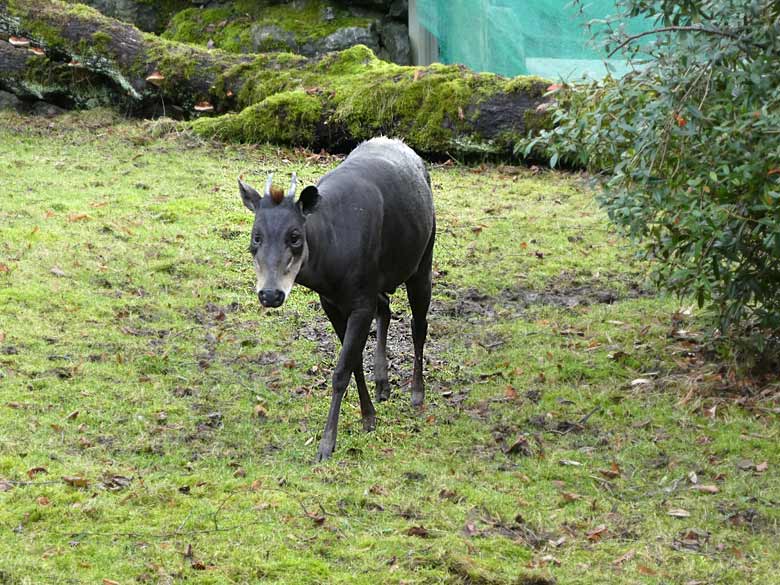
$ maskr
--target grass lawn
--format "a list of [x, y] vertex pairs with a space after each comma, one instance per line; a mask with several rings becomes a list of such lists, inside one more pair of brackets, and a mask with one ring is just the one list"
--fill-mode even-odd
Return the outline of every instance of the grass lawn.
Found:
[[297, 287], [281, 310], [262, 310], [253, 294], [254, 272], [247, 248], [252, 217], [241, 204], [235, 182], [239, 173], [261, 187], [268, 170], [308, 185], [339, 162], [334, 157], [272, 148], [205, 145], [186, 135], [160, 134], [160, 125], [126, 123], [100, 111], [48, 120], [0, 114], [0, 583], [271, 583], [628, 584], [765, 584], [776, 582], [780, 556], [780, 459], [777, 388], [741, 389], [701, 356], [696, 313], [653, 291], [630, 245], [612, 231], [581, 176], [508, 167], [442, 165], [431, 169], [439, 224], [427, 360], [427, 407], [420, 415], [408, 405], [412, 358], [408, 309], [403, 290], [394, 296], [389, 355], [393, 399], [377, 406], [377, 431], [363, 433], [354, 385], [344, 403], [336, 454], [326, 464], [312, 464], [329, 403], [329, 380], [339, 345], [313, 293]]

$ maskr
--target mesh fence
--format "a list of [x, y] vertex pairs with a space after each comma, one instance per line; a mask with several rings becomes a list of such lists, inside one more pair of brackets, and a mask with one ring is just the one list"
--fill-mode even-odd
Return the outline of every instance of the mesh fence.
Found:
[[[572, 5], [570, 0], [416, 0], [416, 8], [419, 21], [438, 41], [440, 61], [444, 63], [462, 63], [477, 71], [489, 71], [509, 76], [531, 74], [553, 79], [601, 78], [607, 73], [606, 54], [589, 43], [591, 34], [584, 25], [594, 19], [603, 19], [616, 13], [615, 0], [590, 0], [579, 8]], [[626, 71], [625, 62], [618, 60], [609, 60], [609, 66], [613, 75], [619, 76]], [[633, 21], [625, 25], [630, 32], [646, 30], [644, 23]]]

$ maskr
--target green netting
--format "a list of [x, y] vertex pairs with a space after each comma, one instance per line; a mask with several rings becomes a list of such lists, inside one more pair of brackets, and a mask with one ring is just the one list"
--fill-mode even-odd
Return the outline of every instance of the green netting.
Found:
[[[421, 24], [436, 37], [439, 47], [439, 60], [444, 63], [462, 63], [477, 71], [489, 71], [505, 75], [533, 74], [552, 79], [575, 79], [584, 76], [599, 78], [607, 74], [606, 55], [590, 44], [590, 33], [584, 24], [593, 19], [603, 19], [616, 13], [615, 0], [593, 0], [586, 2], [583, 11], [572, 5], [571, 0], [416, 0], [417, 16]], [[612, 74], [618, 76], [626, 71], [625, 61], [609, 60], [609, 64]], [[643, 23], [633, 21], [627, 24], [628, 30], [644, 30]]]

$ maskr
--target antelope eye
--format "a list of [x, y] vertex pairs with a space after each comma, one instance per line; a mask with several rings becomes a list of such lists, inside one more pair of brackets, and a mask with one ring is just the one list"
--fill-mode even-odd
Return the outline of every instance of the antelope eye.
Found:
[[289, 242], [291, 246], [296, 247], [300, 245], [301, 243], [301, 236], [299, 232], [295, 231], [290, 234], [289, 238]]
[[262, 235], [258, 233], [254, 233], [252, 239], [253, 244], [257, 245], [259, 246], [262, 242]]

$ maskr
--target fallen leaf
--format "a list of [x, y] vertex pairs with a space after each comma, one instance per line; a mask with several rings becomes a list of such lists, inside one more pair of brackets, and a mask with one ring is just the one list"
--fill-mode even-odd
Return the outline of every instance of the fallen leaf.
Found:
[[674, 508], [667, 511], [667, 515], [674, 517], [681, 518], [686, 518], [692, 516], [687, 510]]
[[641, 386], [646, 385], [650, 385], [652, 384], [652, 380], [645, 378], [638, 378], [631, 381], [630, 386], [633, 387]]
[[10, 270], [9, 266], [3, 263], [0, 263], [0, 273], [6, 273], [10, 272]]
[[592, 530], [587, 532], [586, 535], [588, 540], [595, 541], [600, 540], [603, 535], [607, 532], [607, 526], [602, 524], [598, 526]]
[[509, 385], [505, 387], [505, 397], [512, 400], [516, 399], [518, 396], [518, 394], [516, 390], [513, 386]]
[[76, 410], [68, 414], [66, 417], [67, 420], [73, 420], [77, 418], [79, 414], [79, 412], [80, 411]]
[[572, 502], [578, 500], [582, 498], [582, 496], [578, 494], [570, 492], [562, 492], [561, 495], [565, 503], [566, 502]]
[[557, 566], [561, 566], [561, 561], [555, 557], [551, 555], [544, 555], [537, 560], [535, 564], [537, 568], [542, 568], [550, 564]]
[[133, 479], [134, 478], [117, 475], [110, 475], [102, 480], [102, 484], [107, 490], [112, 491], [118, 491], [130, 485]]
[[651, 568], [644, 565], [638, 565], [637, 567], [637, 571], [642, 574], [652, 576], [658, 574], [656, 573], [658, 572]]
[[761, 473], [767, 471], [768, 467], [768, 463], [769, 462], [765, 461], [764, 462], [757, 464], [755, 468], [756, 472]]
[[621, 472], [619, 467], [617, 463], [613, 462], [612, 463], [609, 469], [599, 469], [599, 473], [600, 473], [609, 479], [614, 479], [620, 476]]
[[694, 485], [689, 488], [693, 491], [698, 491], [703, 493], [714, 494], [719, 493], [719, 488], [714, 485], [704, 485], [698, 484], [700, 485]]
[[258, 479], [257, 479], [252, 482], [250, 486], [250, 490], [255, 492], [260, 490], [262, 486], [262, 480]]
[[315, 512], [308, 512], [307, 510], [306, 515], [307, 517], [312, 520], [315, 525], [320, 525], [324, 524], [326, 518], [323, 514], [318, 514]]
[[580, 462], [573, 460], [565, 459], [559, 460], [559, 464], [565, 466], [581, 466], [584, 465]]
[[36, 475], [41, 474], [47, 474], [48, 472], [46, 468], [41, 466], [37, 466], [37, 467], [30, 468], [30, 469], [26, 471], [28, 478], [33, 479]]
[[89, 480], [83, 477], [79, 476], [63, 476], [62, 479], [66, 484], [72, 487], [82, 488], [86, 488], [89, 484]]
[[0, 479], [0, 492], [5, 492], [9, 491], [14, 488], [14, 484], [4, 479]]
[[[377, 484], [375, 484], [371, 486], [370, 487], [368, 491], [372, 494], [375, 495], [387, 495], [387, 490], [382, 486]], [[442, 492], [444, 491], [446, 490], [442, 490]], [[441, 494], [440, 492], [440, 496], [441, 498]]]
[[75, 214], [70, 214], [68, 217], [68, 221], [71, 222], [77, 222], [89, 220], [92, 218], [87, 214], [85, 213], [73, 213]]
[[409, 536], [414, 536], [422, 538], [428, 538], [430, 535], [429, 531], [423, 526], [421, 525], [419, 526], [413, 526], [409, 528], [405, 533]]
[[611, 562], [614, 565], [621, 565], [625, 562], [632, 559], [637, 553], [632, 549], [631, 549], [621, 556]]
[[105, 578], [103, 579], [102, 580], [102, 585], [119, 585], [121, 584], [117, 581]]
[[514, 442], [507, 450], [507, 454], [519, 454], [525, 456], [532, 456], [533, 452], [527, 437], [520, 435]]
[[50, 500], [45, 496], [38, 496], [40, 497], [36, 498], [36, 503], [40, 506], [47, 506], [50, 504]]
[[59, 277], [63, 277], [65, 276], [65, 272], [60, 268], [56, 266], [51, 268], [50, 272], [56, 276]]

